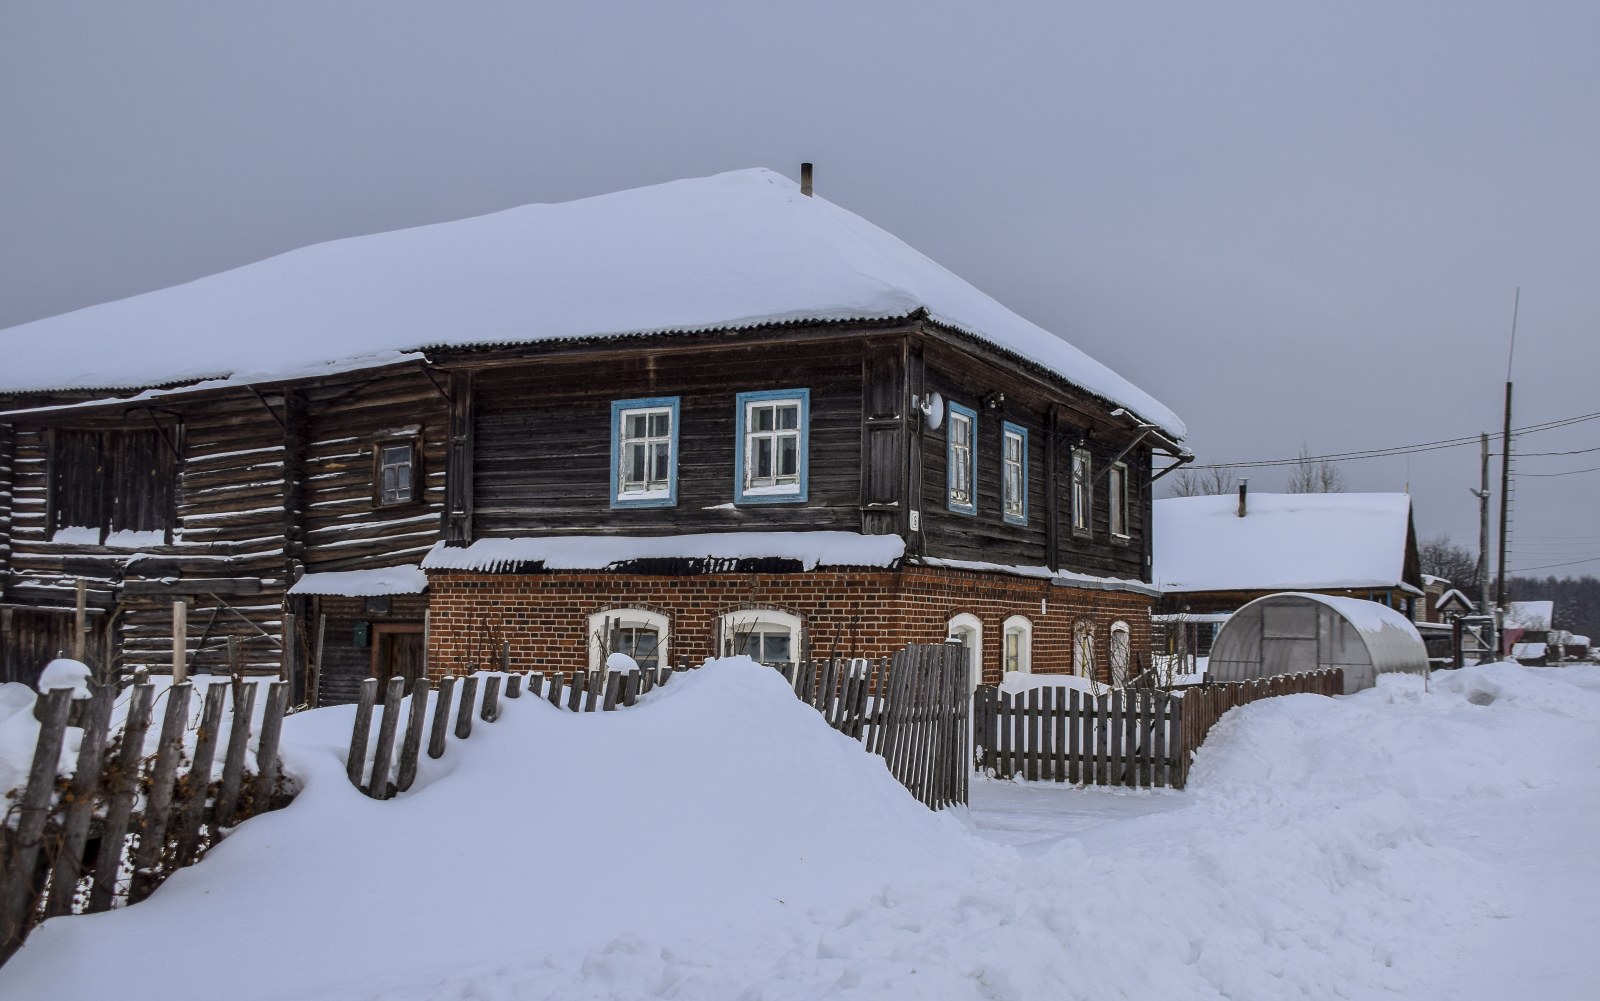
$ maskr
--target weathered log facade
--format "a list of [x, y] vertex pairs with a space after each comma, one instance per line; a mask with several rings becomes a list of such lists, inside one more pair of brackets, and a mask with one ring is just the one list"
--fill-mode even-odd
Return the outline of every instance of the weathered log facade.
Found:
[[[459, 546], [482, 538], [825, 530], [903, 537], [907, 561], [948, 565], [950, 572], [1069, 573], [1135, 583], [1147, 580], [1152, 439], [1104, 402], [1026, 364], [916, 317], [878, 323], [791, 325], [744, 331], [431, 352], [428, 360], [290, 383], [171, 392], [154, 400], [69, 402], [11, 399], [0, 450], [8, 490], [0, 493], [0, 556], [5, 604], [57, 625], [10, 628], [5, 650], [19, 676], [69, 628], [76, 581], [87, 579], [106, 671], [171, 663], [173, 601], [187, 601], [187, 659], [193, 671], [283, 672], [295, 678], [299, 699], [344, 700], [376, 658], [373, 629], [424, 629], [427, 603], [416, 595], [378, 603], [287, 593], [301, 573], [350, 572], [416, 564], [440, 541]], [[804, 501], [738, 503], [739, 394], [807, 393]], [[618, 400], [672, 399], [677, 423], [675, 503], [634, 508], [614, 506], [612, 406]], [[934, 398], [974, 413], [974, 493], [967, 513], [950, 505], [950, 425], [931, 415]], [[1006, 517], [1003, 428], [1024, 436], [1025, 515]], [[1072, 450], [1090, 457], [1088, 529], [1073, 531]], [[384, 502], [378, 456], [383, 449], [408, 461], [403, 500]], [[1125, 465], [1126, 508], [1119, 533], [1111, 531], [1110, 463]], [[114, 476], [98, 456], [136, 455], [141, 475]], [[434, 651], [461, 640], [435, 623]], [[1062, 593], [1067, 606], [1096, 607], [1099, 600]], [[85, 503], [81, 483], [102, 491]]]

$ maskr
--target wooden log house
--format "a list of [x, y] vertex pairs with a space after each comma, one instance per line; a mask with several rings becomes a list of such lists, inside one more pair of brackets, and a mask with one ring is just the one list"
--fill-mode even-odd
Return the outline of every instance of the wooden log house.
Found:
[[[86, 655], [106, 673], [172, 664], [174, 602], [183, 602], [187, 669], [285, 674], [301, 702], [351, 701], [365, 676], [458, 674], [474, 667], [578, 671], [619, 650], [643, 660], [745, 651], [772, 662], [830, 653], [881, 657], [908, 643], [958, 639], [974, 650], [989, 681], [1007, 670], [1121, 673], [1149, 655], [1152, 482], [1158, 455], [1186, 462], [1182, 424], [1157, 402], [879, 230], [767, 171], [748, 171], [314, 247], [194, 283], [0, 332], [0, 347], [20, 362], [0, 378], [0, 670], [20, 681], [76, 641], [78, 581], [87, 581]], [[321, 311], [330, 286], [349, 291]]]

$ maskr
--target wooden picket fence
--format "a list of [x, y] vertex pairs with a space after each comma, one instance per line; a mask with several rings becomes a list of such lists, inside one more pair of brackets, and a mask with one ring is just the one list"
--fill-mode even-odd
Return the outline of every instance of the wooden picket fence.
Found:
[[[175, 870], [195, 862], [231, 827], [252, 816], [284, 806], [292, 799], [282, 775], [277, 747], [289, 694], [287, 682], [271, 682], [256, 746], [257, 773], [246, 771], [257, 684], [214, 684], [207, 688], [192, 752], [184, 749], [193, 686], [186, 682], [168, 688], [156, 754], [146, 757], [144, 750], [156, 700], [154, 686], [139, 681], [128, 688], [128, 711], [120, 729], [112, 726], [113, 707], [121, 694], [115, 685], [96, 689], [88, 700], [72, 701], [70, 689], [54, 689], [38, 699], [39, 734], [26, 785], [14, 795], [0, 828], [0, 964], [11, 956], [40, 921], [61, 915], [98, 912], [143, 900]], [[68, 726], [83, 728], [73, 777], [59, 780], [56, 771]], [[213, 778], [224, 710], [231, 691], [233, 715], [220, 776]]]
[[1194, 753], [1226, 710], [1265, 698], [1298, 693], [1335, 695], [1343, 692], [1343, 673], [1338, 668], [1242, 682], [1194, 686], [1179, 693], [1144, 689], [1116, 689], [1098, 695], [1047, 685], [1012, 694], [984, 685], [974, 694], [974, 759], [977, 770], [994, 777], [1093, 785], [1184, 788]]
[[[831, 727], [861, 741], [865, 750], [884, 756], [892, 774], [918, 799], [933, 809], [967, 801], [966, 749], [968, 716], [966, 658], [961, 648], [948, 645], [912, 646], [887, 659], [838, 659], [809, 661], [777, 667], [799, 699], [814, 707]], [[413, 786], [427, 734], [426, 752], [432, 759], [444, 756], [452, 731], [457, 739], [470, 738], [475, 718], [490, 724], [500, 717], [501, 698], [517, 699], [526, 694], [574, 712], [606, 712], [631, 707], [643, 695], [693, 667], [685, 658], [677, 664], [626, 672], [531, 674], [484, 673], [440, 680], [437, 697], [430, 700], [431, 682], [418, 679], [407, 711], [403, 679], [393, 678], [386, 683], [380, 715], [377, 679], [363, 681], [347, 764], [349, 780], [372, 798], [387, 799]], [[378, 715], [376, 739], [373, 743], [373, 716]]]

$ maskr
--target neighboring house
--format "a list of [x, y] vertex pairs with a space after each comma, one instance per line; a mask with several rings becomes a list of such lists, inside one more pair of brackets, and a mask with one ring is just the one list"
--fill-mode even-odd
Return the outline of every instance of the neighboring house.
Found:
[[1399, 493], [1248, 494], [1242, 487], [1238, 494], [1161, 499], [1154, 503], [1154, 578], [1163, 595], [1161, 612], [1176, 616], [1231, 612], [1267, 593], [1294, 591], [1368, 599], [1412, 617], [1424, 594], [1409, 496]]
[[13, 345], [0, 378], [0, 668], [19, 676], [70, 641], [76, 581], [87, 580], [93, 659], [114, 669], [170, 663], [174, 601], [187, 602], [186, 646], [194, 669], [284, 671], [312, 701], [350, 700], [361, 677], [440, 675], [507, 663], [512, 669], [584, 670], [619, 649], [643, 661], [744, 651], [771, 662], [813, 654], [883, 655], [908, 642], [955, 638], [975, 650], [988, 680], [1008, 670], [1128, 672], [1149, 659], [1152, 458], [1187, 461], [1182, 423], [1164, 406], [1065, 342], [1011, 312], [883, 231], [770, 172], [756, 169], [310, 247], [200, 281], [0, 331]]
[[1543, 665], [1554, 659], [1550, 648], [1560, 637], [1553, 635], [1554, 605], [1553, 600], [1508, 601], [1503, 621], [1502, 634], [1503, 651], [1523, 664], [1536, 666]]

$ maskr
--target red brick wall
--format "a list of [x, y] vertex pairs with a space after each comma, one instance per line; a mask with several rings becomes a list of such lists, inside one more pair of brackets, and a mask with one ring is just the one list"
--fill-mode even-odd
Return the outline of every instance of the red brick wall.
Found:
[[723, 613], [758, 608], [778, 609], [801, 617], [812, 654], [823, 657], [835, 649], [850, 656], [886, 656], [909, 642], [938, 642], [946, 639], [948, 619], [961, 612], [976, 614], [983, 624], [983, 672], [986, 682], [1000, 679], [1002, 624], [1009, 615], [1025, 615], [1033, 623], [1033, 670], [1037, 673], [1070, 673], [1072, 624], [1085, 618], [1094, 624], [1096, 670], [1103, 680], [1109, 677], [1108, 651], [1111, 623], [1127, 621], [1137, 663], [1149, 663], [1151, 599], [1142, 595], [1052, 586], [1049, 582], [1000, 574], [912, 566], [899, 571], [821, 571], [791, 574], [723, 574], [677, 577], [578, 572], [522, 575], [430, 572], [429, 669], [433, 677], [463, 673], [472, 662], [488, 668], [498, 662], [501, 640], [509, 641], [512, 670], [576, 671], [588, 668], [588, 617], [611, 608], [644, 607], [670, 618], [669, 656], [699, 659], [715, 654], [717, 621]]

